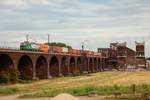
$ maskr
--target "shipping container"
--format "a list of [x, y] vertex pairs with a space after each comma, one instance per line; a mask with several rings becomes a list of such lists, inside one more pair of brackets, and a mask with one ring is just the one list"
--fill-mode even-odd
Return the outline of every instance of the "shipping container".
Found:
[[81, 50], [76, 50], [77, 54], [76, 52], [77, 55], [81, 55]]
[[68, 51], [69, 54], [72, 54], [72, 48], [69, 48]]
[[90, 51], [89, 50], [88, 55], [92, 55], [92, 51]]
[[92, 51], [86, 50], [85, 49], [83, 54], [87, 56], [95, 55], [94, 54], [94, 52]]
[[83, 53], [83, 55], [88, 56], [89, 51], [88, 50], [84, 50]]
[[72, 49], [72, 54], [77, 54], [77, 50], [76, 49]]
[[46, 44], [40, 44], [39, 50], [43, 52], [48, 52], [49, 48], [50, 47]]
[[69, 48], [69, 52], [67, 53], [71, 54], [80, 55], [81, 54], [81, 50], [75, 49], [73, 49]]
[[101, 53], [95, 52], [94, 51], [94, 56], [101, 56]]
[[64, 47], [62, 47], [62, 53], [68, 53], [69, 52], [68, 48]]
[[51, 48], [53, 53], [62, 53], [62, 47], [56, 46], [52, 46]]

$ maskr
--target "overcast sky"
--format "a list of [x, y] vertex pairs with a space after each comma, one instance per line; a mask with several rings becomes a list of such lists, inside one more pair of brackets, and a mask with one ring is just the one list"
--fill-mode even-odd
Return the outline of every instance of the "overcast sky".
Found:
[[135, 49], [135, 41], [146, 41], [146, 56], [150, 56], [150, 0], [0, 0], [0, 45], [4, 45], [8, 44], [12, 46], [16, 46], [20, 41], [24, 41], [26, 34], [29, 34], [32, 41], [38, 41], [43, 42], [47, 41], [47, 34], [50, 34], [51, 38], [50, 37], [51, 41], [55, 41], [64, 42], [71, 45], [75, 48], [81, 48], [82, 41], [86, 41], [85, 42], [86, 49], [90, 49], [95, 50], [99, 47], [109, 47], [109, 43], [118, 41], [120, 42], [127, 41], [130, 48]]

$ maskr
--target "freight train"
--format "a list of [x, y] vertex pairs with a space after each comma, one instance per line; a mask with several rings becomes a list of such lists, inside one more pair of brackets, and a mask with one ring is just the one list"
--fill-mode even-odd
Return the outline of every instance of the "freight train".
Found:
[[24, 41], [26, 42], [22, 42], [20, 45], [20, 50], [25, 50], [32, 51], [36, 51], [47, 52], [47, 51], [49, 48], [49, 46], [44, 44], [39, 44], [39, 43]]
[[37, 51], [49, 53], [63, 53], [68, 54], [81, 55], [90, 56], [94, 55], [97, 56], [101, 56], [101, 54], [93, 51], [87, 50], [82, 50], [71, 48], [56, 46], [50, 46], [47, 44], [42, 44], [33, 42], [25, 41], [26, 42], [22, 42], [20, 45], [20, 50], [35, 51]]

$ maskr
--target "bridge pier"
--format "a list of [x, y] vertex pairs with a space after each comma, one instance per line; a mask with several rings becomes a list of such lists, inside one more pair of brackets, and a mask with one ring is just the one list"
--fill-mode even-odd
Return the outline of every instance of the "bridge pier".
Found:
[[99, 72], [99, 67], [98, 69], [99, 64], [98, 57], [97, 59], [97, 63], [96, 68], [96, 72]]
[[88, 72], [88, 61], [87, 57], [83, 57], [81, 58], [82, 60], [82, 66], [81, 67], [83, 75], [84, 73], [87, 74]]
[[68, 57], [67, 61], [68, 71], [68, 75], [72, 75], [71, 71], [70, 70], [70, 61], [71, 57]]
[[88, 57], [87, 64], [87, 70], [89, 74], [90, 72], [89, 64], [90, 62]]
[[75, 73], [77, 73], [77, 58], [75, 58]]
[[33, 78], [31, 79], [35, 80], [40, 79], [36, 77], [36, 64], [37, 63], [33, 62]]
[[92, 60], [92, 73], [95, 73], [94, 66], [95, 66], [94, 62], [95, 64], [94, 59], [93, 57]]
[[61, 73], [61, 64], [62, 66], [61, 58], [58, 58], [59, 66], [59, 75], [58, 76], [60, 77], [64, 75]]
[[100, 73], [101, 71], [100, 60], [100, 58], [98, 58], [98, 69]]
[[93, 60], [90, 56], [89, 61], [89, 73], [92, 73], [93, 71]]
[[51, 74], [50, 73], [50, 64], [48, 59], [47, 64], [47, 77], [48, 79], [52, 78]]

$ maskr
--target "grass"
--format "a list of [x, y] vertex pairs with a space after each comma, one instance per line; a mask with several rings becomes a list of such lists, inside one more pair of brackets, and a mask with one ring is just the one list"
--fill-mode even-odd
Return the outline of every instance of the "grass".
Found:
[[90, 86], [78, 87], [74, 88], [58, 89], [47, 89], [41, 90], [30, 94], [26, 94], [19, 97], [24, 98], [32, 98], [47, 97], [52, 97], [57, 95], [61, 93], [67, 93], [71, 94], [75, 96], [82, 96], [87, 95], [92, 92], [95, 91], [97, 94], [102, 95], [111, 95], [116, 93], [127, 94], [137, 94], [150, 93], [150, 85], [140, 85], [136, 86], [136, 91], [133, 91], [133, 90], [132, 86], [134, 85], [128, 86], [119, 86], [113, 85], [115, 86], [104, 86], [98, 87]]
[[5, 95], [17, 93], [19, 90], [17, 88], [13, 87], [6, 87], [0, 86], [0, 95]]
[[[150, 94], [150, 72], [121, 72], [116, 71], [112, 72], [103, 72], [91, 74], [86, 76], [86, 75], [74, 77], [66, 77], [54, 78], [46, 80], [35, 81], [27, 83], [21, 83], [5, 85], [0, 86], [0, 95], [7, 95], [19, 93], [24, 94], [20, 97], [28, 98], [47, 97], [55, 96], [56, 95], [60, 93], [68, 93], [79, 96], [80, 95], [86, 95], [90, 92], [92, 91], [96, 91], [99, 95], [107, 95], [111, 94], [115, 92], [128, 93], [132, 93], [134, 89], [136, 93], [145, 93], [149, 92]], [[135, 90], [133, 87], [132, 89], [134, 83], [136, 85]]]

